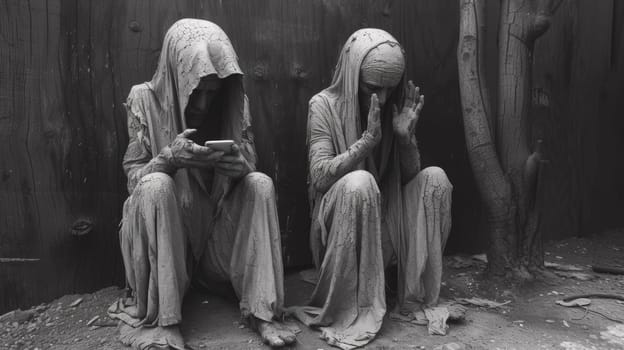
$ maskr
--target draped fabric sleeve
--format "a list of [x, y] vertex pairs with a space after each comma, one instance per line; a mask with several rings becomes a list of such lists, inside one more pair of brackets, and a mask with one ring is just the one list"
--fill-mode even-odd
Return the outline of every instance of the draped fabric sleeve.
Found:
[[347, 173], [357, 169], [358, 164], [364, 160], [371, 152], [375, 146], [375, 143], [372, 136], [366, 132], [363, 133], [362, 137], [353, 144], [344, 152], [337, 154], [333, 138], [337, 131], [335, 130], [332, 121], [336, 118], [329, 113], [331, 113], [324, 100], [318, 98], [314, 98], [310, 101], [308, 123], [310, 181], [315, 190], [319, 192], [324, 193], [338, 180]]
[[254, 143], [254, 138], [251, 125], [252, 119], [249, 109], [249, 102], [247, 97], [245, 94], [244, 103], [243, 124], [240, 147], [242, 155], [243, 155], [254, 172], [256, 169], [257, 158]]
[[412, 180], [419, 172], [421, 167], [420, 162], [420, 155], [417, 142], [415, 135], [411, 135], [410, 141], [406, 144], [399, 144], [399, 152], [401, 175], [401, 182], [405, 184]]
[[152, 158], [152, 153], [145, 115], [141, 106], [141, 102], [147, 88], [139, 85], [132, 88], [125, 105], [127, 110], [127, 125], [128, 129], [129, 143], [123, 159], [123, 168], [128, 180], [127, 184], [128, 192], [131, 194], [141, 178], [149, 173], [158, 172], [173, 174], [175, 169], [162, 154], [158, 154], [156, 157]]

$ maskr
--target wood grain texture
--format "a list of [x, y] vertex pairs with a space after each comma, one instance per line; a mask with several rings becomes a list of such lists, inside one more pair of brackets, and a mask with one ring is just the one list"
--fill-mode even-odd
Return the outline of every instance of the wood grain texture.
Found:
[[[124, 102], [131, 86], [150, 79], [156, 66], [164, 33], [173, 22], [182, 17], [200, 17], [216, 22], [228, 33], [239, 56], [251, 105], [260, 170], [272, 177], [276, 183], [285, 262], [290, 267], [309, 263], [308, 235], [309, 215], [306, 188], [306, 155], [305, 142], [308, 99], [329, 84], [340, 49], [349, 35], [360, 27], [377, 27], [390, 31], [403, 45], [407, 53], [408, 76], [420, 85], [427, 101], [417, 132], [425, 165], [438, 165], [445, 169], [454, 185], [453, 228], [447, 251], [475, 251], [487, 244], [478, 228], [481, 211], [465, 148], [458, 87], [456, 54], [458, 30], [457, 0], [227, 0], [108, 0], [7, 0], [0, 3], [0, 161], [0, 258], [36, 258], [40, 261], [0, 263], [0, 311], [46, 301], [65, 293], [87, 291], [112, 284], [123, 284], [123, 269], [119, 253], [117, 232], [123, 201], [127, 195], [121, 161], [127, 142]], [[586, 0], [565, 2], [548, 33], [536, 43], [535, 77], [551, 96], [551, 104], [535, 113], [535, 134], [544, 135], [550, 165], [548, 206], [543, 228], [547, 237], [559, 237], [623, 223], [614, 208], [622, 208], [624, 164], [613, 160], [622, 148], [622, 131], [624, 35], [623, 9], [618, 1], [593, 2]], [[92, 231], [84, 236], [71, 235], [72, 225], [81, 218], [93, 222]], [[488, 29], [488, 47], [495, 48], [496, 29]], [[488, 2], [488, 25], [496, 22], [491, 15], [497, 2]]]
[[[545, 197], [543, 229], [549, 238], [593, 234], [604, 228], [619, 225], [623, 200], [613, 195], [621, 192], [621, 162], [614, 160], [623, 149], [621, 139], [623, 125], [621, 103], [624, 80], [616, 67], [622, 65], [621, 56], [618, 62], [612, 62], [612, 42], [614, 10], [616, 1], [591, 2], [587, 1], [565, 1], [553, 20], [551, 29], [536, 43], [534, 69], [534, 85], [532, 111], [532, 140], [543, 138], [546, 158], [551, 162], [545, 168]], [[616, 35], [622, 36], [621, 28]]]
[[[38, 258], [36, 262], [0, 263], [0, 309], [29, 305], [71, 291], [88, 291], [106, 284], [122, 282], [116, 230], [120, 217], [123, 177], [118, 165], [126, 140], [123, 122], [113, 116], [121, 111], [119, 102], [121, 94], [113, 74], [114, 64], [109, 53], [112, 40], [108, 33], [114, 10], [96, 1], [6, 1], [1, 5], [2, 27], [0, 82], [2, 98], [0, 117], [0, 142], [5, 145], [0, 151], [2, 179], [0, 183], [0, 211], [2, 215], [0, 256], [10, 258]], [[73, 224], [80, 219], [92, 222], [91, 232], [84, 236], [74, 236], [71, 232]]]

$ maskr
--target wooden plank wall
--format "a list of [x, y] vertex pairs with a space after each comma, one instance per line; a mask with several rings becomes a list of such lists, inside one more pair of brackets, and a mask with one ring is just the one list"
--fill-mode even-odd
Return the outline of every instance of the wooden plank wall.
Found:
[[[121, 96], [126, 93], [119, 83], [118, 53], [113, 49], [118, 38], [111, 29], [115, 9], [100, 1], [4, 1], [0, 7], [0, 141], [2, 145], [0, 152], [0, 257], [40, 259], [34, 262], [14, 263], [8, 262], [0, 263], [0, 310], [32, 304], [67, 292], [92, 290], [106, 284], [122, 282], [122, 267], [118, 252], [117, 228], [124, 194], [124, 177], [118, 165], [127, 142]], [[74, 223], [92, 222], [92, 232], [83, 236], [75, 236], [70, 233]]]
[[[120, 166], [127, 140], [123, 102], [131, 86], [152, 78], [165, 31], [175, 20], [185, 17], [206, 18], [220, 25], [229, 35], [240, 58], [253, 116], [261, 169], [276, 181], [285, 260], [290, 267], [310, 263], [306, 238], [309, 224], [306, 185], [305, 135], [307, 100], [328, 84], [341, 46], [350, 34], [363, 26], [387, 29], [404, 45], [408, 58], [408, 75], [423, 88], [428, 100], [417, 132], [426, 165], [439, 165], [445, 169], [454, 185], [453, 228], [449, 251], [475, 251], [487, 244], [479, 229], [480, 209], [464, 146], [455, 56], [458, 28], [458, 0], [178, 0], [75, 0], [6, 0], [0, 6], [0, 258], [36, 258], [38, 262], [0, 263], [0, 311], [45, 301], [68, 292], [83, 292], [123, 281], [122, 266], [118, 250], [117, 229], [125, 193], [125, 179]], [[552, 28], [536, 47], [535, 83], [549, 98], [549, 105], [536, 108], [535, 135], [544, 138], [552, 162], [547, 180], [549, 190], [544, 228], [548, 238], [593, 232], [622, 222], [615, 208], [621, 208], [623, 165], [613, 159], [623, 147], [621, 114], [624, 64], [624, 7], [616, 0], [600, 2], [566, 0]], [[79, 220], [92, 222], [92, 232], [83, 236], [71, 235], [71, 227]], [[487, 14], [496, 13], [496, 2], [490, 2]], [[495, 47], [495, 30], [491, 30], [489, 47]], [[491, 16], [489, 22], [494, 27], [497, 20]]]
[[617, 0], [597, 1], [565, 1], [554, 17], [552, 27], [542, 38], [538, 39], [535, 49], [534, 78], [533, 139], [544, 139], [545, 153], [550, 162], [546, 167], [543, 230], [551, 238], [594, 234], [605, 228], [621, 225], [623, 212], [624, 168], [619, 155], [624, 149], [624, 122], [622, 118], [624, 103], [624, 52], [622, 48], [624, 37], [624, 4]]

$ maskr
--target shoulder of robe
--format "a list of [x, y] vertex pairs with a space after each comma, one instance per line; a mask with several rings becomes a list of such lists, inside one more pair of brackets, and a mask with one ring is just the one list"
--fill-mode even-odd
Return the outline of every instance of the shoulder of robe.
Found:
[[126, 109], [130, 112], [129, 116], [131, 115], [140, 120], [141, 124], [146, 125], [146, 111], [151, 110], [150, 105], [157, 105], [157, 100], [156, 100], [153, 92], [147, 84], [143, 83], [143, 84], [134, 85], [131, 89], [128, 95], [125, 105]]
[[126, 104], [129, 105], [137, 103], [139, 104], [144, 101], [150, 99], [152, 92], [148, 85], [144, 83], [132, 86], [127, 98]]
[[309, 112], [319, 112], [323, 113], [329, 110], [329, 103], [327, 97], [321, 93], [318, 93], [311, 98], [309, 102]]
[[324, 98], [322, 97], [321, 93], [316, 93], [309, 101], [309, 106], [316, 105], [319, 103], [326, 103]]
[[148, 108], [145, 106], [150, 103], [153, 98], [153, 93], [147, 84], [143, 83], [143, 84], [134, 85], [131, 89], [124, 106], [126, 107], [127, 111], [129, 133], [135, 134], [138, 141], [148, 147], [150, 147], [150, 143], [147, 131], [148, 122], [146, 117]]

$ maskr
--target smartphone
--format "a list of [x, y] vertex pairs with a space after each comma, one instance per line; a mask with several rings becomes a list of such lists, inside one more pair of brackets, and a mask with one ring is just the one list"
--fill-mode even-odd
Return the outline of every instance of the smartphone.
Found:
[[217, 151], [221, 151], [227, 153], [233, 152], [232, 151], [232, 145], [234, 145], [234, 141], [232, 140], [214, 140], [212, 141], [207, 141], [205, 142], [205, 146]]

